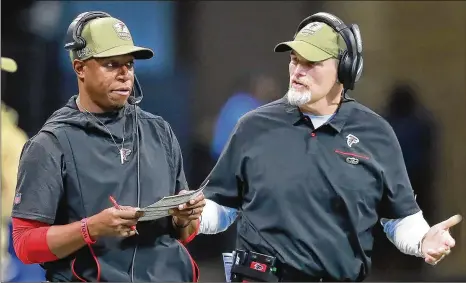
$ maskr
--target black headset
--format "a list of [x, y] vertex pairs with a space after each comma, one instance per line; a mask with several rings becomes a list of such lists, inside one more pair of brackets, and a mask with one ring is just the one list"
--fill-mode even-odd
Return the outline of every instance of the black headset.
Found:
[[338, 68], [338, 81], [343, 84], [345, 91], [349, 89], [353, 90], [356, 82], [360, 79], [363, 68], [362, 43], [360, 32], [358, 25], [353, 24], [348, 27], [341, 19], [331, 14], [324, 12], [319, 12], [306, 18], [300, 23], [294, 36], [295, 39], [300, 30], [312, 22], [321, 22], [326, 24], [333, 28], [342, 37], [346, 44], [347, 48], [341, 55], [340, 53]]
[[[83, 29], [86, 23], [92, 20], [99, 18], [112, 17], [110, 14], [104, 12], [98, 11], [92, 11], [79, 14], [73, 21], [68, 28], [65, 39], [65, 43], [64, 47], [66, 50], [75, 51], [84, 49], [86, 46], [86, 41], [81, 35]], [[128, 103], [132, 105], [136, 105], [140, 103], [143, 98], [143, 94], [142, 89], [135, 74], [134, 77], [134, 86], [132, 91], [132, 95], [128, 99]], [[140, 94], [136, 97], [136, 90]]]

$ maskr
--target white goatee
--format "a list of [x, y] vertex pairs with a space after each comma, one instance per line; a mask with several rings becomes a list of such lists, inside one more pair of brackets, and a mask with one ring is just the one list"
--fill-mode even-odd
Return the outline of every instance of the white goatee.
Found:
[[288, 93], [287, 91], [286, 97], [289, 103], [294, 106], [300, 106], [306, 104], [310, 102], [312, 98], [312, 94], [310, 90], [302, 91], [298, 91], [292, 88], [289, 88]]

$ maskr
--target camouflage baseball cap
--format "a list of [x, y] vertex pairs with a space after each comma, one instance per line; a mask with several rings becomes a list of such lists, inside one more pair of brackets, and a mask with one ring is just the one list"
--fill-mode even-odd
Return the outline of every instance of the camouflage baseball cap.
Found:
[[342, 37], [329, 26], [326, 24], [319, 22], [311, 22], [299, 31], [293, 41], [283, 42], [277, 45], [274, 50], [276, 52], [282, 52], [294, 50], [296, 52], [307, 60], [313, 62], [322, 61], [331, 58], [338, 58], [342, 51], [346, 49], [346, 45]]
[[83, 28], [81, 35], [86, 41], [86, 47], [80, 50], [70, 51], [70, 57], [73, 62], [74, 59], [85, 60], [91, 58], [100, 58], [131, 54], [137, 59], [148, 59], [152, 58], [154, 54], [151, 49], [135, 46], [132, 37], [128, 28], [123, 22], [116, 18], [110, 17], [106, 17], [104, 18], [99, 18], [89, 21]]
[[3, 70], [9, 72], [16, 72], [17, 68], [17, 64], [13, 59], [5, 57], [1, 57], [1, 70]]

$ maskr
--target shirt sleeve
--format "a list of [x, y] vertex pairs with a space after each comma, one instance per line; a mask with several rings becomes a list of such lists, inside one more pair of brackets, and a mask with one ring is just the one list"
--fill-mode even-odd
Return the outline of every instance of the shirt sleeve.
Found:
[[12, 218], [12, 225], [13, 229], [12, 234], [14, 249], [17, 256], [23, 263], [28, 264], [40, 263], [58, 260], [57, 256], [54, 255], [47, 244], [47, 232], [50, 227], [49, 225], [42, 222], [35, 221], [16, 218]]
[[189, 190], [184, 170], [183, 162], [183, 158], [181, 148], [175, 134], [172, 129], [170, 125], [165, 121], [165, 126], [168, 132], [168, 137], [170, 148], [171, 164], [175, 177], [175, 194], [178, 194], [182, 190]]
[[403, 218], [421, 211], [415, 199], [415, 196], [410, 182], [399, 142], [392, 128], [388, 124], [387, 126], [388, 138], [386, 139], [386, 143], [383, 148], [380, 161], [382, 166], [382, 174], [384, 189], [381, 207], [381, 217], [391, 219]]
[[204, 194], [206, 198], [211, 200], [220, 205], [232, 208], [240, 208], [242, 200], [243, 191], [247, 185], [244, 180], [241, 169], [242, 165], [243, 155], [241, 151], [242, 146], [241, 139], [242, 133], [244, 129], [243, 119], [242, 117], [236, 125], [230, 136], [228, 141], [223, 150], [215, 166], [207, 178], [209, 182], [204, 190]]
[[62, 153], [59, 148], [58, 141], [48, 134], [41, 132], [26, 143], [22, 152], [18, 172], [18, 179], [12, 214], [13, 217], [39, 221], [50, 224], [54, 224], [57, 209], [64, 191], [62, 175]]

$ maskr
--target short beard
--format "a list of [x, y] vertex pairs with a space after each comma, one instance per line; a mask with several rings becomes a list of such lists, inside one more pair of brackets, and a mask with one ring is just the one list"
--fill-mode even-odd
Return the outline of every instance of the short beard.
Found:
[[294, 106], [299, 106], [304, 105], [310, 102], [312, 98], [312, 94], [310, 90], [302, 91], [297, 91], [291, 88], [287, 92], [286, 96], [289, 103], [290, 104]]

